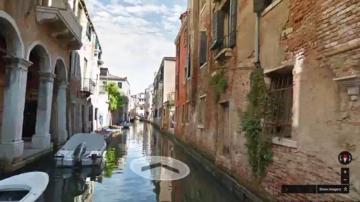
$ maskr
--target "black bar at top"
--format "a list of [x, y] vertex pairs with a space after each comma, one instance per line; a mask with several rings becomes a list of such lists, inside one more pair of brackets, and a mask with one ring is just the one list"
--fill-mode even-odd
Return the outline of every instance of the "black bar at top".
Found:
[[315, 193], [317, 192], [317, 188], [316, 185], [282, 185], [281, 191], [283, 192], [281, 193]]

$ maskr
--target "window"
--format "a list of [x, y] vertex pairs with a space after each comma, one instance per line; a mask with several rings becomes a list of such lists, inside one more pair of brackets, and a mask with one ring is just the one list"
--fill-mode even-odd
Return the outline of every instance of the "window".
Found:
[[220, 138], [219, 143], [220, 141], [220, 151], [219, 151], [221, 155], [228, 155], [230, 152], [230, 144], [231, 140], [230, 140], [229, 121], [229, 103], [227, 102], [223, 103], [221, 103], [219, 109], [219, 114], [218, 119], [219, 117], [218, 124], [219, 122], [218, 129], [218, 134]]
[[88, 61], [85, 57], [84, 59], [84, 74], [82, 75], [85, 79], [87, 71]]
[[206, 97], [207, 96], [204, 96], [200, 97], [199, 109], [198, 114], [198, 121], [199, 125], [204, 125], [205, 115], [206, 98]]
[[90, 22], [88, 22], [86, 31], [86, 35], [89, 41], [91, 41], [91, 36], [92, 32]]
[[118, 86], [121, 90], [122, 88], [122, 82], [118, 82]]
[[265, 130], [269, 135], [274, 136], [280, 137], [291, 138], [292, 120], [293, 93], [293, 77], [291, 71], [274, 72], [268, 75], [271, 81], [270, 88], [270, 110], [269, 117], [266, 118], [265, 123]]
[[98, 115], [98, 108], [95, 108], [95, 120], [98, 120], [98, 117], [97, 119]]
[[87, 120], [92, 121], [93, 119], [93, 106], [90, 106], [89, 109], [89, 118], [88, 116], [89, 119]]
[[273, 0], [265, 0], [265, 7], [268, 7], [271, 3], [272, 5]]
[[236, 44], [236, 40], [237, 12], [237, 0], [228, 0], [221, 9], [216, 12], [214, 16], [213, 23], [213, 40], [214, 38], [211, 48], [212, 50], [227, 48], [233, 48]]
[[207, 35], [206, 31], [201, 31], [200, 34], [200, 40], [199, 57], [200, 67], [206, 63], [207, 59]]
[[187, 51], [186, 66], [186, 72], [185, 70], [186, 74], [186, 78], [191, 78], [191, 55], [190, 51], [191, 53], [191, 47], [189, 42], [188, 45]]

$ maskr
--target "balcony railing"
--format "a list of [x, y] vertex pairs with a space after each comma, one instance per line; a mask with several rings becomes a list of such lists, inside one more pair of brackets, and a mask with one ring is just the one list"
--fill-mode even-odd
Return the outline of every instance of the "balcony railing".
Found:
[[82, 28], [67, 1], [63, 0], [38, 0], [36, 10], [36, 19], [39, 24], [45, 24], [51, 26], [51, 36], [56, 38], [62, 42], [60, 43], [68, 45], [71, 49], [78, 49], [82, 46], [81, 39], [81, 34]]
[[96, 82], [93, 80], [89, 78], [83, 78], [82, 81], [81, 92], [85, 93], [85, 94], [87, 97], [94, 93], [95, 91], [96, 86]]

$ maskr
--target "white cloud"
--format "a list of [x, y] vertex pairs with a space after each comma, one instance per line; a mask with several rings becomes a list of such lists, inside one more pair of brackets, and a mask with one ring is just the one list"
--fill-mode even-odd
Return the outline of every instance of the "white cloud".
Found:
[[177, 33], [179, 25], [179, 16], [186, 8], [186, 0], [163, 1], [155, 0], [112, 0], [107, 3], [100, 0], [90, 0], [88, 4], [89, 9], [104, 52], [103, 57], [106, 66], [110, 68], [110, 73], [120, 76], [128, 76], [131, 84], [132, 93], [136, 93], [144, 90], [147, 86], [153, 82], [154, 73], [159, 67], [162, 57], [167, 56], [175, 56], [175, 50], [174, 39]]

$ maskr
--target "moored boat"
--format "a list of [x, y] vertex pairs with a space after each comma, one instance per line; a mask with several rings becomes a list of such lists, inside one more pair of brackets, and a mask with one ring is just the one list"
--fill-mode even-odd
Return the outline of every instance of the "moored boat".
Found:
[[39, 199], [47, 187], [49, 182], [49, 178], [48, 174], [41, 172], [28, 172], [30, 173], [25, 173], [7, 178], [1, 181], [0, 182], [0, 201], [3, 202], [17, 201], [18, 202], [34, 202]]
[[106, 148], [106, 142], [104, 136], [98, 134], [92, 133], [93, 134], [85, 133], [80, 134], [76, 134], [70, 138], [66, 144], [56, 153], [54, 158], [57, 166], [62, 167], [87, 166], [92, 166], [101, 165]]

